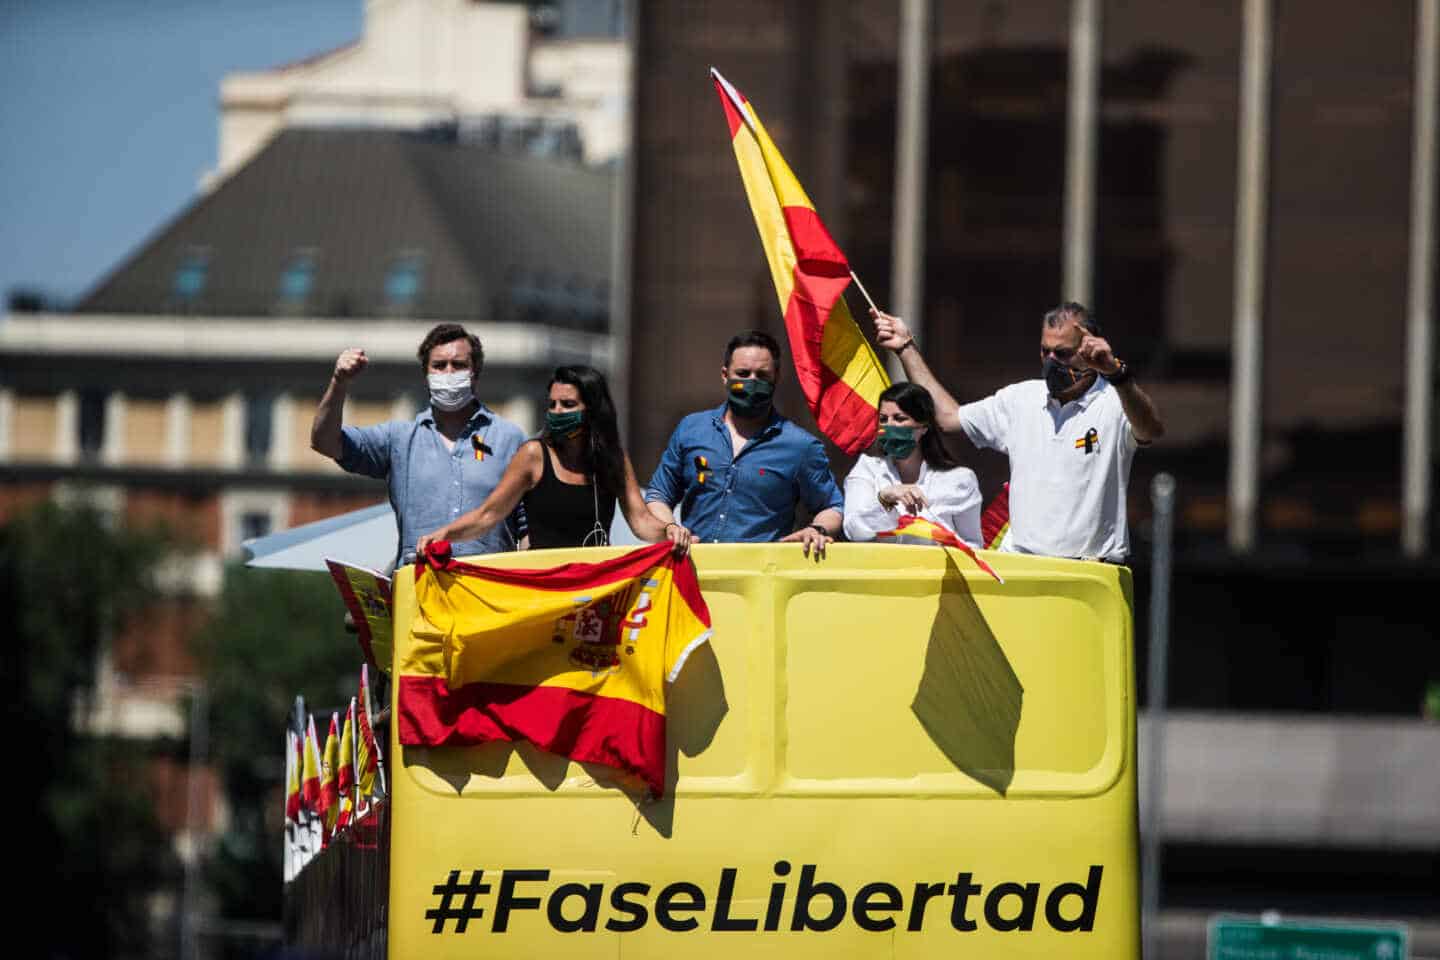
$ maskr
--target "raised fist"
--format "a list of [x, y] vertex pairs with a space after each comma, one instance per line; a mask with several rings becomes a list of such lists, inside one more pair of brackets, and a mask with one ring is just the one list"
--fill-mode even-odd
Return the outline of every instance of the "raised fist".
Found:
[[355, 348], [349, 348], [342, 352], [337, 359], [333, 376], [337, 381], [346, 382], [361, 372], [368, 364], [368, 359], [363, 349]]

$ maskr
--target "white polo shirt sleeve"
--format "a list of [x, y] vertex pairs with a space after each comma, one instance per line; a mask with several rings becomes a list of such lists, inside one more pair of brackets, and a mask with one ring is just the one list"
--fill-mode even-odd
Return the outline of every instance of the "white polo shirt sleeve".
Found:
[[975, 446], [986, 449], [994, 449], [1009, 455], [1011, 433], [1010, 388], [1006, 387], [984, 399], [962, 405], [958, 409], [959, 426]]

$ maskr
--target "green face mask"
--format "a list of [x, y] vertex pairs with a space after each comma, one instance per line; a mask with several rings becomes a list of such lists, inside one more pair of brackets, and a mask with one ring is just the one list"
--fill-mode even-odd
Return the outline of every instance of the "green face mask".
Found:
[[897, 460], [906, 459], [915, 449], [918, 442], [914, 435], [914, 427], [900, 426], [891, 424], [880, 427], [879, 436], [879, 442], [882, 450], [887, 457]]
[[547, 411], [545, 417], [546, 431], [551, 437], [565, 439], [575, 435], [585, 424], [585, 411], [579, 410], [559, 413]]
[[771, 405], [775, 386], [768, 381], [761, 379], [741, 379], [732, 377], [727, 380], [727, 398], [731, 408], [737, 415], [748, 418], [764, 414]]

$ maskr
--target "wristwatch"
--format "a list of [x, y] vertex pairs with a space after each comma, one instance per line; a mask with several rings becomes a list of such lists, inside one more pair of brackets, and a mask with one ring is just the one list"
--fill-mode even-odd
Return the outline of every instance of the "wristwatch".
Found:
[[1133, 377], [1133, 372], [1125, 361], [1116, 359], [1120, 367], [1111, 374], [1106, 375], [1106, 380], [1113, 386], [1118, 386], [1122, 385]]
[[824, 536], [831, 536], [830, 532], [820, 524], [816, 523], [812, 523], [808, 526], [817, 531]]

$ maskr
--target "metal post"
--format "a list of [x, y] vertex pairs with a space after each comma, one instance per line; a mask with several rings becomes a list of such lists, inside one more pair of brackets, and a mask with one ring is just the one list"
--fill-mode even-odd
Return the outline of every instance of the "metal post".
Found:
[[1411, 194], [1411, 226], [1408, 304], [1406, 403], [1404, 427], [1402, 548], [1408, 556], [1420, 556], [1427, 551], [1430, 508], [1431, 446], [1433, 387], [1433, 319], [1435, 239], [1435, 197], [1437, 62], [1437, 0], [1417, 0], [1414, 99], [1414, 131]]
[[635, 141], [635, 119], [638, 97], [635, 63], [638, 55], [639, 0], [621, 0], [627, 59], [623, 76], [624, 113], [621, 124], [621, 151], [616, 160], [611, 209], [611, 246], [609, 316], [611, 359], [609, 374], [613, 400], [617, 408], [617, 418], [627, 439], [632, 441], [634, 424], [630, 420], [630, 391], [632, 308], [632, 280], [634, 240], [635, 172], [638, 147]]
[[1232, 550], [1243, 554], [1253, 549], [1255, 538], [1261, 428], [1262, 323], [1267, 215], [1271, 9], [1269, 0], [1245, 0], [1240, 116], [1236, 226], [1234, 323], [1232, 352], [1231, 435], [1228, 518], [1228, 540]]
[[1069, 67], [1062, 294], [1064, 299], [1078, 301], [1092, 307], [1094, 225], [1099, 83], [1102, 43], [1102, 0], [1072, 0], [1069, 47]]
[[[898, 107], [897, 111], [895, 224], [892, 237], [893, 311], [905, 320], [914, 338], [923, 343], [924, 315], [925, 209], [932, 18], [931, 0], [902, 0], [900, 15]], [[905, 379], [898, 359], [892, 354], [886, 360], [892, 380]]]
[[1171, 474], [1162, 472], [1153, 479], [1151, 489], [1153, 508], [1153, 547], [1147, 682], [1148, 698], [1147, 715], [1148, 719], [1144, 761], [1147, 773], [1142, 836], [1142, 886], [1143, 956], [1158, 957], [1158, 929], [1162, 852], [1165, 718], [1167, 703], [1170, 592], [1172, 575], [1172, 537], [1176, 482]]

